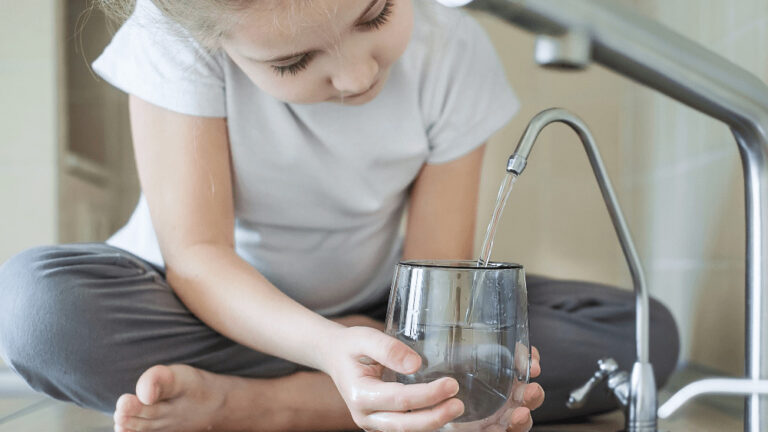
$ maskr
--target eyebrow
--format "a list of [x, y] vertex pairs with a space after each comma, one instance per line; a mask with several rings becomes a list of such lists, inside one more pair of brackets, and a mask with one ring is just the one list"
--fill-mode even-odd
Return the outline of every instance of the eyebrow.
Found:
[[[267, 63], [279, 62], [288, 60], [306, 55], [315, 50], [308, 50], [306, 51], [298, 52], [290, 54], [262, 60], [258, 59], [252, 59], [260, 62]], [[363, 11], [360, 15], [355, 21], [355, 25], [359, 25], [361, 20], [367, 15], [380, 0], [371, 0], [367, 7]]]

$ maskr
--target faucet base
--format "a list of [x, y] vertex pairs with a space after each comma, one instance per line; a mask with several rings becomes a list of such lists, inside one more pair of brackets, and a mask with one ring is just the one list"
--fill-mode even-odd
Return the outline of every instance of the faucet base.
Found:
[[656, 415], [657, 403], [655, 379], [652, 365], [648, 362], [641, 362], [639, 361], [634, 364], [631, 375], [630, 395], [627, 408], [626, 425], [627, 432], [656, 432], [657, 428], [657, 417]]

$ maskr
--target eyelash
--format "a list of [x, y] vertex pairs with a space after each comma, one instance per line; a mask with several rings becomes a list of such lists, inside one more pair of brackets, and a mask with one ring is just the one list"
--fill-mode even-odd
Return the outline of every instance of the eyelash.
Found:
[[359, 26], [366, 30], [377, 30], [387, 23], [392, 13], [393, 5], [392, 0], [387, 0], [381, 12], [377, 17], [372, 20], [365, 23], [361, 23]]
[[308, 67], [310, 61], [314, 55], [313, 53], [307, 53], [301, 57], [298, 61], [290, 65], [284, 66], [271, 66], [275, 73], [282, 77], [287, 73], [291, 75], [295, 75], [304, 70]]
[[[366, 31], [378, 30], [388, 22], [392, 13], [393, 5], [392, 0], [387, 0], [380, 14], [375, 18], [367, 22], [359, 24], [359, 27]], [[309, 63], [314, 56], [314, 53], [307, 53], [296, 62], [290, 65], [284, 66], [271, 66], [274, 72], [281, 77], [286, 74], [295, 75], [304, 70], [308, 67]]]

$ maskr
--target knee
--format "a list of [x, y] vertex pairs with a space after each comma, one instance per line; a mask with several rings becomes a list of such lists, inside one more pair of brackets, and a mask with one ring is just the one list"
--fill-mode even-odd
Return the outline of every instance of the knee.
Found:
[[650, 355], [656, 377], [656, 384], [660, 387], [664, 385], [676, 367], [678, 361], [680, 345], [679, 334], [675, 320], [669, 309], [656, 299], [651, 298], [649, 311], [650, 321]]
[[17, 254], [0, 266], [0, 352], [5, 362], [37, 390], [30, 374], [32, 369], [44, 359], [51, 358], [50, 347], [54, 346], [58, 335], [56, 328], [61, 325], [60, 299], [55, 298], [55, 279], [46, 270], [46, 264], [50, 258], [53, 248], [45, 247], [36, 247]]
[[36, 247], [20, 253], [14, 256], [0, 266], [0, 353], [9, 365], [14, 366], [21, 353], [28, 347], [35, 333], [30, 331], [30, 327], [38, 322], [38, 315], [46, 303], [45, 294], [47, 290], [43, 285], [47, 282], [41, 274], [40, 263], [44, 261], [48, 247]]
[[0, 267], [0, 354], [7, 365], [19, 375], [33, 388], [57, 399], [74, 401], [82, 405], [94, 405], [85, 403], [76, 390], [82, 380], [88, 380], [95, 365], [88, 354], [93, 348], [90, 338], [99, 326], [92, 321], [99, 319], [92, 314], [99, 309], [92, 304], [95, 300], [87, 293], [88, 277], [78, 277], [70, 265], [73, 253], [62, 246], [31, 248], [11, 258]]

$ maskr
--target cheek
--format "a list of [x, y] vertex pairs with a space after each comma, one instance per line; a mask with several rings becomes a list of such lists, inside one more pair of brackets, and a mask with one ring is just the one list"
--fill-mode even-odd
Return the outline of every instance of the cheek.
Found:
[[411, 0], [401, 0], [396, 2], [396, 10], [394, 18], [382, 33], [382, 42], [380, 46], [381, 60], [389, 65], [398, 60], [402, 55], [406, 49], [410, 40], [413, 29], [413, 8]]

